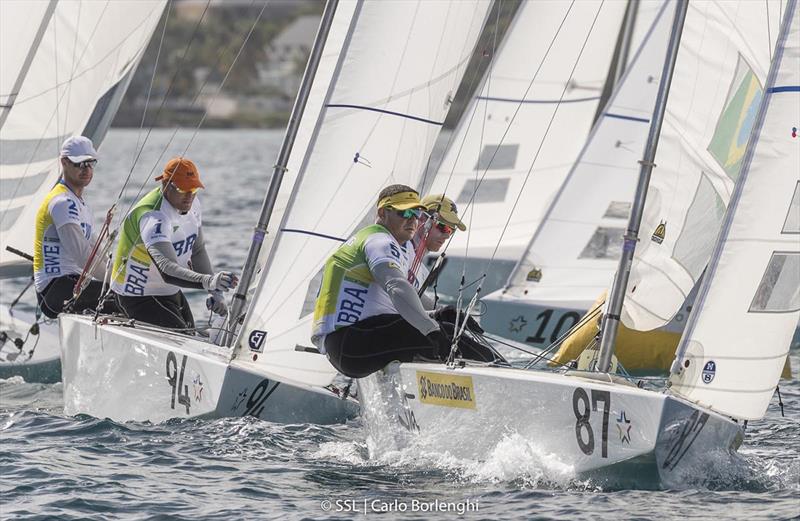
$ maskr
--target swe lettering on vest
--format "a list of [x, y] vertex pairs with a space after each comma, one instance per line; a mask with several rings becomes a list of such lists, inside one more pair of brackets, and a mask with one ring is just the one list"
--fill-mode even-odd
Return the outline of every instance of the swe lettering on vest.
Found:
[[60, 246], [55, 244], [53, 245], [44, 245], [43, 250], [45, 273], [52, 274], [58, 274], [61, 272], [59, 260], [60, 258]]

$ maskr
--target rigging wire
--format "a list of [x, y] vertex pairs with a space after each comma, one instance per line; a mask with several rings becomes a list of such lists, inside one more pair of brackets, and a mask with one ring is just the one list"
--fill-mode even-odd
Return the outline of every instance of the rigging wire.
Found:
[[[139, 152], [140, 146], [144, 149], [144, 145], [141, 141], [142, 137], [142, 131], [145, 125], [147, 113], [157, 72], [166, 32], [169, 21], [170, 14], [172, 10], [172, 2], [168, 2], [167, 10], [164, 17], [164, 21], [158, 46], [155, 60], [149, 84], [139, 129], [137, 133], [137, 141], [132, 162], [131, 172], [134, 167], [141, 152]], [[124, 185], [117, 197], [118, 201], [122, 197], [124, 190]], [[130, 178], [130, 171], [128, 176]]]
[[[454, 335], [451, 346], [450, 358], [454, 357], [460, 337], [457, 333], [459, 329], [459, 323], [461, 316], [463, 297], [463, 288], [466, 277], [466, 272], [467, 260], [469, 253], [469, 247], [474, 219], [474, 206], [468, 206], [467, 209], [470, 213], [465, 252], [462, 264], [462, 270], [458, 293], [455, 306], [456, 312], [454, 327]], [[489, 63], [486, 75], [486, 79], [485, 90], [486, 94], [483, 106], [484, 112], [481, 124], [480, 135], [478, 146], [479, 154], [483, 147], [488, 111], [488, 99], [491, 92], [491, 81], [495, 63], [494, 58]], [[497, 46], [497, 35], [499, 24], [500, 5], [499, 3], [496, 12], [492, 44], [492, 57], [496, 56]], [[475, 165], [475, 176], [476, 188], [478, 185], [478, 178], [480, 166], [480, 159]], [[455, 169], [456, 162], [454, 162], [452, 170], [445, 187], [444, 192], [446, 192]], [[466, 325], [469, 315], [465, 313], [462, 328], [462, 332]], [[477, 102], [473, 114], [477, 112]], [[466, 133], [462, 144], [466, 141]]]
[[[200, 26], [205, 18], [209, 8], [211, 0], [207, 0], [202, 13], [194, 27], [191, 35], [178, 62], [178, 65], [168, 84], [167, 90], [163, 96], [160, 104], [153, 119], [152, 124], [149, 128], [140, 149], [139, 149], [117, 197], [117, 202], [121, 199], [133, 173], [133, 171], [140, 158], [156, 122], [172, 91], [179, 73], [181, 72], [185, 63], [188, 52], [198, 33]], [[156, 71], [154, 67], [153, 74], [153, 80], [151, 80], [151, 86], [155, 76]], [[126, 216], [133, 204], [131, 204], [125, 213]], [[165, 32], [167, 20], [165, 20], [164, 30]], [[155, 168], [149, 172], [148, 177], [154, 170]], [[137, 197], [141, 194], [141, 187]], [[161, 48], [161, 44], [159, 44], [159, 53]]]
[[[65, 109], [64, 131], [66, 131], [67, 123], [69, 116], [69, 109], [71, 98], [72, 84], [76, 70], [77, 70], [76, 53], [78, 42], [78, 38], [79, 30], [75, 30], [75, 33], [73, 41], [72, 58], [72, 64], [71, 64], [67, 90], [68, 91]], [[75, 25], [76, 29], [81, 27], [80, 23], [81, 19], [83, 2], [78, 2], [78, 8], [77, 19]], [[107, 8], [108, 3], [106, 3]]]

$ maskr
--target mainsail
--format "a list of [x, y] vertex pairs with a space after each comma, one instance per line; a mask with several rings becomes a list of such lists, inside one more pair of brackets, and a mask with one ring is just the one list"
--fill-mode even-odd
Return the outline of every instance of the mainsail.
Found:
[[78, 1], [60, 1], [38, 2], [3, 0], [0, 4], [0, 49], [2, 64], [0, 71], [0, 277], [30, 274], [30, 262], [8, 251], [7, 246], [31, 255], [33, 222], [39, 201], [55, 182], [59, 174], [58, 156], [62, 140], [73, 134], [85, 134], [99, 145], [132, 77], [134, 71], [162, 14], [167, 0], [116, 1], [112, 2]]
[[336, 373], [324, 357], [310, 351], [311, 314], [325, 260], [360, 225], [373, 217], [377, 194], [384, 186], [394, 183], [417, 185], [486, 17], [489, 1], [431, 1], [340, 2], [336, 16], [352, 10], [344, 41], [322, 108], [316, 115], [307, 108], [305, 118], [314, 118], [313, 132], [306, 148], [295, 148], [289, 163], [297, 166], [297, 178], [275, 240], [236, 345], [238, 362], [269, 366], [269, 370], [287, 381], [326, 386]]
[[[477, 264], [466, 272], [470, 281], [482, 274], [502, 235], [497, 261], [492, 267], [514, 263], [520, 258], [547, 205], [567, 174], [592, 127], [611, 62], [626, 6], [625, 2], [580, 1], [523, 2], [468, 108], [461, 119], [434, 179], [425, 190], [429, 193], [447, 193], [456, 203], [469, 231], [455, 234], [447, 249], [447, 256], [470, 258]], [[440, 289], [446, 293], [454, 292], [445, 281], [440, 279]], [[448, 271], [462, 273], [459, 261], [455, 270], [452, 262]], [[487, 282], [488, 287], [496, 287], [501, 281]]]
[[698, 2], [689, 4], [657, 155], [641, 223], [641, 240], [637, 245], [625, 296], [622, 320], [626, 326], [639, 330], [649, 330], [665, 325], [682, 305], [708, 263], [735, 182], [739, 177], [744, 151], [762, 96], [763, 86], [774, 46], [782, 3], [776, 0], [763, 3], [745, 2]]
[[774, 61], [764, 89], [764, 105], [753, 123], [753, 135], [737, 171], [738, 179], [713, 256], [709, 264], [673, 368], [672, 390], [695, 402], [739, 419], [757, 419], [763, 417], [779, 378], [800, 313], [800, 138], [797, 134], [800, 98], [800, 13], [794, 0], [786, 8], [783, 28], [774, 52]]

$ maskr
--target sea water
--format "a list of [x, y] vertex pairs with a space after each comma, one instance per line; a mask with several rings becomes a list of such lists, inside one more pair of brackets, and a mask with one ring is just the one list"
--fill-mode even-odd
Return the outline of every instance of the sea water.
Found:
[[[484, 460], [465, 460], [432, 450], [430, 446], [388, 447], [358, 419], [344, 425], [282, 425], [249, 418], [173, 421], [162, 424], [120, 423], [84, 416], [68, 417], [63, 414], [62, 385], [28, 383], [18, 377], [0, 381], [0, 519], [362, 519], [380, 515], [382, 519], [786, 519], [800, 517], [800, 384], [795, 380], [780, 382], [785, 417], [774, 399], [764, 420], [749, 423], [744, 444], [735, 459], [721, 459], [679, 490], [653, 491], [641, 487], [609, 488], [602, 479], [581, 478], [534, 442], [511, 434], [497, 441]], [[207, 190], [201, 193], [205, 235], [212, 260], [216, 268], [240, 270], [283, 133], [274, 131], [188, 131], [154, 130], [132, 172], [130, 185], [119, 205], [124, 210], [142, 188], [142, 194], [157, 185], [152, 181], [168, 158], [183, 153], [197, 164]], [[131, 130], [112, 130], [100, 150], [101, 159], [86, 197], [99, 220], [119, 192], [134, 163], [136, 145], [146, 134]], [[197, 321], [207, 319], [203, 292], [187, 292]], [[8, 304], [23, 287], [24, 283], [3, 281], [1, 300]], [[800, 350], [796, 345], [790, 354], [795, 372], [800, 365]]]

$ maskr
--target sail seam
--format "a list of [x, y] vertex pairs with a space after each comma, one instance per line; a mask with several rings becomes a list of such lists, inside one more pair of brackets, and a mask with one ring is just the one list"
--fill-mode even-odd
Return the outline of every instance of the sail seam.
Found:
[[477, 96], [476, 99], [479, 100], [516, 103], [521, 104], [548, 104], [571, 103], [581, 102], [596, 101], [600, 99], [600, 96], [560, 100], [556, 99], [551, 100], [549, 99], [523, 99], [482, 96]]
[[347, 239], [320, 233], [304, 230], [297, 229], [281, 228], [280, 230], [281, 232], [302, 234], [307, 235], [323, 238], [329, 239], [341, 242], [346, 242]]
[[387, 114], [401, 117], [434, 125], [442, 126], [444, 122], [436, 121], [409, 114], [366, 106], [350, 104], [327, 104], [326, 108], [349, 108], [359, 110], [363, 110]]

